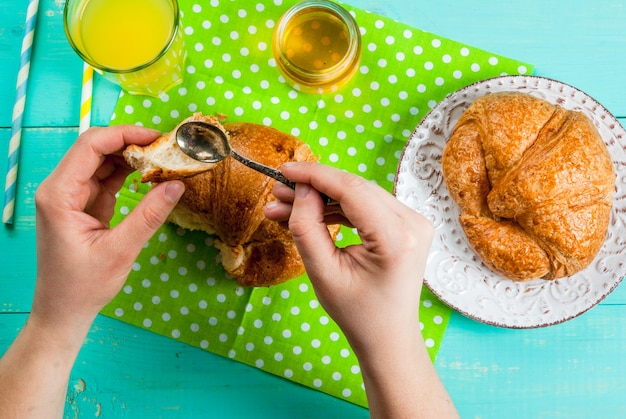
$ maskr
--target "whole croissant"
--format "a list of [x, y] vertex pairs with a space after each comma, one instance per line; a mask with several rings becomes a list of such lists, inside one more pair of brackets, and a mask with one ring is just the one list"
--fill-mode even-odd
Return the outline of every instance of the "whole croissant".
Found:
[[506, 92], [486, 95], [473, 102], [458, 121], [442, 155], [443, 176], [451, 196], [461, 209], [460, 222], [471, 246], [486, 265], [497, 273], [519, 282], [539, 278], [549, 280], [572, 275], [588, 266], [599, 251], [605, 239], [610, 219], [615, 178], [613, 166], [605, 144], [590, 120], [582, 113], [571, 111], [526, 94]]
[[[142, 182], [159, 182], [171, 179], [181, 179], [185, 184], [186, 190], [170, 217], [170, 221], [182, 227], [193, 230], [201, 230], [217, 236], [213, 244], [219, 249], [224, 269], [242, 286], [272, 286], [303, 274], [305, 270], [290, 233], [276, 223], [265, 218], [263, 208], [273, 197], [271, 192], [274, 180], [249, 168], [230, 157], [217, 164], [198, 163], [181, 152], [175, 141], [175, 129], [146, 147], [130, 146], [123, 152], [128, 164], [142, 172]], [[248, 123], [227, 123], [223, 125], [214, 117], [195, 114], [182, 122], [198, 120], [214, 124], [227, 133], [233, 148], [243, 155], [272, 167], [278, 167], [286, 161], [316, 161], [315, 157], [307, 144], [290, 135], [269, 127]], [[340, 226], [330, 226], [329, 230], [334, 238]]]

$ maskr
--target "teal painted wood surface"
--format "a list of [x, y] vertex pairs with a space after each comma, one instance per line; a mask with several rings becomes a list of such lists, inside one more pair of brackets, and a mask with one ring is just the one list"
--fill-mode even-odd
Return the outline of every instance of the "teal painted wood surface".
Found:
[[[538, 330], [506, 330], [483, 325], [455, 314], [451, 320], [436, 363], [437, 368], [464, 418], [626, 418], [626, 286], [622, 285], [604, 301], [588, 313], [563, 324]], [[68, 395], [66, 417], [127, 417], [131, 418], [252, 417], [284, 418], [317, 417], [367, 417], [365, 410], [257, 370], [101, 316], [94, 325], [74, 369]], [[608, 0], [585, 2], [527, 0], [523, 2], [487, 0], [475, 1], [352, 0], [348, 3], [477, 47], [533, 63], [538, 75], [554, 78], [578, 87], [598, 100], [626, 125], [626, 2]], [[4, 351], [23, 325], [30, 308], [36, 272], [34, 190], [76, 138], [82, 64], [66, 42], [62, 22], [63, 1], [41, 0], [27, 103], [15, 226], [0, 228], [0, 352]], [[2, 159], [6, 156], [26, 1], [0, 0], [0, 154]], [[97, 78], [95, 95], [98, 106], [93, 112], [93, 124], [106, 126], [119, 90]]]

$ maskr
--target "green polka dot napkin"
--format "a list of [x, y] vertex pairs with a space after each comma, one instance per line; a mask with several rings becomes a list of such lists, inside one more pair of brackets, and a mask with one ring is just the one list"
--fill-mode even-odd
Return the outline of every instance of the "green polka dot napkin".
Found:
[[[363, 47], [360, 69], [354, 78], [339, 91], [323, 95], [302, 94], [289, 87], [277, 69], [271, 51], [272, 30], [279, 16], [296, 1], [214, 1], [179, 0], [188, 54], [184, 82], [159, 99], [121, 94], [112, 119], [112, 124], [131, 123], [169, 131], [181, 120], [194, 112], [227, 114], [229, 120], [266, 124], [297, 136], [309, 144], [322, 162], [359, 174], [391, 191], [398, 159], [410, 134], [430, 108], [449, 93], [478, 80], [503, 74], [531, 73], [531, 66], [446, 39], [362, 10], [348, 7], [361, 28]], [[164, 225], [146, 245], [136, 262], [127, 283], [118, 297], [103, 310], [104, 314], [227, 357], [363, 406], [366, 400], [358, 363], [342, 332], [317, 302], [309, 279], [304, 276], [272, 288], [244, 289], [226, 276], [218, 261], [218, 253], [212, 246], [213, 237], [200, 232], [186, 231], [173, 225]], [[436, 357], [451, 311], [425, 289], [423, 293], [420, 318], [431, 359]], [[119, 196], [114, 224], [130, 212], [150, 186], [139, 184], [137, 175], [130, 177]], [[344, 227], [337, 242], [341, 247], [360, 240], [353, 230]]]

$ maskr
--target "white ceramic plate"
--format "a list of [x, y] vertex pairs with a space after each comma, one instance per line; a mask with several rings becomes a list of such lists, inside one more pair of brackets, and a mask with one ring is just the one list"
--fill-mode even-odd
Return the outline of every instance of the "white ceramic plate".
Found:
[[[622, 146], [626, 141], [626, 132], [614, 116], [595, 100], [576, 88], [551, 79], [531, 76], [502, 76], [472, 84], [448, 96], [432, 109], [415, 129], [405, 147], [398, 166], [394, 190], [397, 198], [432, 221], [436, 230], [425, 278], [425, 285], [445, 303], [470, 318], [500, 327], [523, 328], [543, 327], [563, 322], [582, 314], [597, 304], [615, 289], [626, 272], [623, 256], [626, 246], [626, 240], [618, 233], [626, 231], [626, 192], [624, 188], [626, 177], [626, 154]], [[570, 109], [583, 112], [593, 120], [608, 148], [617, 174], [616, 190], [607, 239], [598, 255], [588, 268], [570, 277], [552, 281], [537, 280], [518, 284], [494, 273], [481, 262], [469, 245], [458, 220], [460, 210], [449, 196], [441, 171], [441, 158], [444, 147], [459, 117], [474, 100], [490, 92], [515, 91], [524, 92]]]

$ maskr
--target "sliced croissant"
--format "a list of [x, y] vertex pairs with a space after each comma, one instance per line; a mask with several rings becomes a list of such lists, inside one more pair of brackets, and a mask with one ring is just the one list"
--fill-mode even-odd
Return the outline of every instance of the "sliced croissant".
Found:
[[[263, 213], [264, 206], [274, 198], [271, 192], [275, 181], [228, 157], [218, 164], [208, 165], [184, 159], [174, 140], [174, 131], [145, 147], [129, 146], [124, 154], [128, 162], [142, 173], [142, 181], [159, 182], [171, 179], [180, 179], [185, 183], [186, 189], [179, 203], [170, 216], [170, 221], [186, 229], [201, 230], [218, 236], [213, 245], [220, 250], [222, 263], [227, 273], [241, 285], [254, 287], [275, 285], [305, 273], [303, 264], [289, 231], [282, 228], [275, 222], [266, 219]], [[248, 123], [226, 123], [222, 125], [213, 117], [196, 114], [181, 123], [191, 120], [199, 120], [214, 124], [226, 132], [234, 149], [241, 154], [271, 167], [278, 167], [286, 161], [316, 161], [316, 157], [305, 143], [295, 137], [267, 126]], [[340, 226], [329, 226], [329, 231], [334, 239]]]

